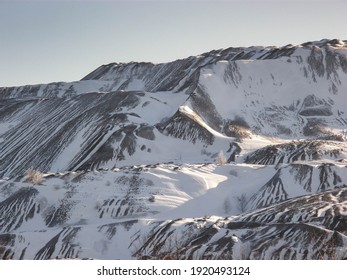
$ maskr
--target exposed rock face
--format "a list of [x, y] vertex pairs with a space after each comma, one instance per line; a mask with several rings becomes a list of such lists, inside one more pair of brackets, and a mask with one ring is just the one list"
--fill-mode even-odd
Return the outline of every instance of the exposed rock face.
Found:
[[167, 121], [160, 125], [160, 128], [166, 136], [167, 135], [172, 136], [180, 139], [189, 141], [195, 144], [199, 139], [203, 143], [209, 145], [213, 144], [215, 138], [213, 134], [193, 120], [185, 115], [178, 111], [174, 116]]
[[272, 164], [291, 163], [297, 161], [310, 161], [315, 160], [330, 159], [337, 160], [345, 157], [347, 150], [347, 144], [334, 141], [316, 140], [304, 141], [295, 141], [283, 144], [274, 145], [270, 145], [256, 151], [248, 155], [244, 162], [251, 164]]
[[[103, 65], [77, 82], [0, 88], [0, 259], [97, 258], [108, 259], [152, 258], [203, 259], [346, 259], [347, 238], [346, 201], [347, 178], [346, 113], [347, 87], [347, 41], [323, 40], [317, 42], [308, 42], [298, 46], [233, 48], [218, 50], [164, 64], [135, 63]], [[40, 180], [32, 180], [24, 174], [31, 168], [44, 174]]]
[[0, 203], [1, 217], [0, 230], [4, 232], [10, 232], [17, 229], [21, 226], [23, 222], [32, 219], [35, 213], [40, 211], [40, 207], [34, 201], [35, 196], [39, 193], [35, 188], [22, 188], [12, 195]]

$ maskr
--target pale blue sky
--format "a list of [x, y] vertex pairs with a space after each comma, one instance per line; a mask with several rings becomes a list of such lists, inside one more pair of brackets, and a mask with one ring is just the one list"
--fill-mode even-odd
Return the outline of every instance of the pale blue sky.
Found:
[[199, 54], [210, 50], [235, 46], [270, 45], [282, 46], [290, 43], [295, 44], [326, 38], [347, 39], [347, 0], [263, 1], [259, 0], [239, 1], [234, 0], [214, 1], [171, 1], [167, 0], [157, 1], [67, 1], [6, 1], [0, 0], [0, 86], [6, 86], [78, 80], [99, 66], [113, 62], [143, 61], [164, 62]]

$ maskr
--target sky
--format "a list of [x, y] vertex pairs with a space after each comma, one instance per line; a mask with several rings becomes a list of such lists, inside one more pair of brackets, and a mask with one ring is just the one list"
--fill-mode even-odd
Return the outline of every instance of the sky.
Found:
[[101, 65], [116, 62], [144, 61], [158, 63], [167, 62], [216, 49], [243, 46], [283, 46], [291, 43], [295, 45], [306, 42], [327, 38], [347, 40], [346, 16], [347, 0], [275, 0], [271, 1], [251, 0], [196, 0], [126, 1], [114, 0], [102, 1], [98, 0], [90, 1], [47, 0], [43, 1], [16, 0], [6, 1], [0, 0], [0, 87], [63, 81], [67, 82], [79, 80]]

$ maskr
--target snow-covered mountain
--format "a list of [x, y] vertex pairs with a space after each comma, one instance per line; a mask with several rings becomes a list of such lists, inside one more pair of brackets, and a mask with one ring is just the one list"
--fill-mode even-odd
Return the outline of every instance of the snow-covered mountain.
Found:
[[346, 129], [347, 123], [347, 41], [325, 39], [296, 46], [232, 48], [218, 50], [164, 64], [135, 63], [103, 65], [78, 82], [0, 88], [0, 257], [18, 259], [84, 258], [117, 259], [142, 258], [188, 258], [279, 259], [347, 259], [346, 221], [347, 159]]

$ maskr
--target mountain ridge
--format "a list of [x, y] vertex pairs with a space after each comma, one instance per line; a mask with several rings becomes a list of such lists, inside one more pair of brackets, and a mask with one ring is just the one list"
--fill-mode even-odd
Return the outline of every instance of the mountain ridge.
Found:
[[232, 48], [216, 50], [167, 63], [112, 63], [100, 66], [79, 81], [0, 88], [0, 259], [42, 259], [65, 258], [126, 259], [347, 259], [346, 217], [347, 161], [347, 114], [345, 106], [347, 98], [347, 40], [324, 39], [295, 46]]

